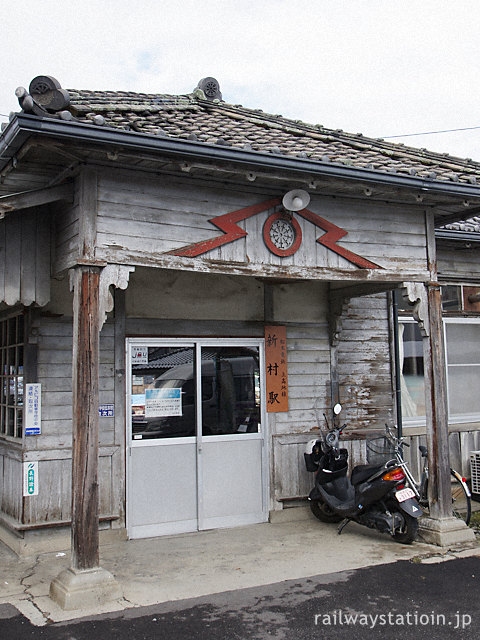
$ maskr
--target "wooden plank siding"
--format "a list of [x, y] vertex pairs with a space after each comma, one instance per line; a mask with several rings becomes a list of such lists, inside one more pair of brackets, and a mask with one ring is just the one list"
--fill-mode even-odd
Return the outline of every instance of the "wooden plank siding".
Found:
[[468, 250], [458, 250], [448, 249], [441, 246], [437, 247], [438, 273], [440, 281], [452, 278], [454, 282], [457, 281], [472, 282], [472, 278], [477, 284], [480, 280], [479, 264], [480, 258], [480, 248]]
[[[104, 170], [98, 173], [98, 207], [96, 259], [127, 264], [152, 264], [166, 253], [196, 242], [208, 240], [223, 235], [209, 220], [213, 218], [272, 198], [271, 188], [263, 193], [257, 187], [249, 193], [244, 185], [237, 187], [230, 185], [226, 188], [214, 183], [185, 181], [180, 178]], [[420, 209], [324, 198], [314, 195], [308, 209], [349, 232], [338, 244], [386, 269], [418, 273], [426, 270], [425, 217]], [[248, 233], [246, 237], [212, 250], [200, 258], [232, 265], [247, 264], [253, 270], [266, 266], [291, 267], [325, 267], [355, 272], [358, 267], [316, 241], [325, 231], [296, 214], [303, 236], [303, 244], [293, 256], [281, 258], [270, 252], [263, 241], [263, 225], [273, 210], [267, 210], [237, 224]], [[63, 258], [58, 257], [59, 264], [64, 264]], [[273, 196], [282, 197], [281, 191]]]
[[79, 214], [78, 189], [76, 189], [73, 204], [56, 207], [55, 214], [55, 253], [54, 272], [58, 273], [74, 265], [79, 255]]
[[4, 514], [15, 521], [20, 522], [22, 517], [22, 491], [18, 489], [22, 487], [23, 472], [22, 467], [22, 453], [19, 445], [8, 442], [0, 441], [0, 515]]
[[[320, 434], [317, 416], [323, 429], [323, 412], [331, 416], [330, 401], [330, 355], [328, 337], [328, 327], [326, 323], [317, 327], [289, 326], [287, 334], [288, 342], [287, 350], [289, 377], [289, 412], [285, 414], [276, 414], [272, 425], [273, 455], [273, 478], [274, 500], [280, 502], [306, 497], [313, 485], [313, 476], [306, 471], [303, 456], [307, 442]], [[391, 423], [393, 408], [387, 302], [385, 294], [352, 299], [349, 303], [343, 320], [338, 349], [338, 374], [342, 407], [341, 422], [347, 423], [345, 445], [349, 451], [351, 465], [367, 463], [365, 440], [348, 439], [348, 430], [383, 429], [385, 422]], [[314, 411], [314, 402], [318, 400], [318, 409]]]
[[21, 211], [9, 215], [0, 221], [0, 301], [12, 306], [19, 303], [28, 306], [34, 303], [40, 306], [46, 305], [50, 297], [50, 215], [45, 208]]
[[361, 429], [370, 428], [383, 429], [385, 423], [392, 423], [394, 403], [393, 397], [387, 299], [385, 293], [373, 296], [366, 296], [352, 299], [348, 305], [346, 315], [343, 319], [338, 348], [338, 373], [340, 389], [340, 400], [344, 408], [342, 419], [353, 429]]
[[[24, 460], [38, 460], [40, 489], [38, 496], [24, 498], [23, 525], [68, 521], [71, 516], [71, 456], [72, 434], [72, 318], [49, 318], [41, 317], [37, 323], [38, 341], [38, 380], [42, 385], [42, 435], [25, 438]], [[99, 460], [99, 515], [111, 515], [119, 512], [120, 506], [113, 503], [113, 472], [120, 446], [115, 441], [114, 418], [99, 418], [100, 455]], [[101, 404], [114, 404], [114, 324], [109, 322], [104, 325], [100, 335], [100, 367], [99, 390]]]

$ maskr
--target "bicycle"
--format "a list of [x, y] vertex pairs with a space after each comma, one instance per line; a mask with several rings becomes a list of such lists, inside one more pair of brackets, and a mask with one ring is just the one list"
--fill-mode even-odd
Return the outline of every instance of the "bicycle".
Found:
[[[398, 465], [402, 467], [406, 477], [407, 483], [414, 492], [418, 501], [427, 516], [429, 511], [428, 492], [428, 481], [429, 477], [428, 462], [428, 452], [426, 446], [419, 446], [423, 462], [423, 467], [420, 482], [416, 481], [403, 457], [402, 446], [411, 446], [396, 435], [387, 424], [384, 437], [367, 440], [367, 449], [376, 455], [393, 455]], [[468, 525], [471, 517], [471, 494], [464, 478], [454, 469], [450, 468], [451, 482], [452, 508], [454, 517], [461, 519]], [[377, 441], [383, 441], [383, 445], [377, 445]]]

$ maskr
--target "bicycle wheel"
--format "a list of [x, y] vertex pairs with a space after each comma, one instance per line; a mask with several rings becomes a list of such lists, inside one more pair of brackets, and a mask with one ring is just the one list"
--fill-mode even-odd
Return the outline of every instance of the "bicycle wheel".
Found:
[[[471, 499], [466, 492], [465, 488], [458, 475], [454, 470], [451, 470], [451, 485], [452, 507], [453, 516], [460, 519], [464, 520], [467, 525], [469, 524], [471, 515]], [[427, 498], [428, 494], [428, 480], [425, 485], [424, 493], [425, 497], [420, 503], [425, 515], [429, 516], [429, 507]]]
[[471, 515], [471, 500], [459, 475], [453, 470], [451, 470], [451, 487], [452, 503], [453, 515], [458, 518], [464, 520], [467, 525], [469, 524]]

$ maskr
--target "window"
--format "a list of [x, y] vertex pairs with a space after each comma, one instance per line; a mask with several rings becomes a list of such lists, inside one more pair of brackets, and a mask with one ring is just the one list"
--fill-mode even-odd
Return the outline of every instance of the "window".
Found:
[[406, 418], [420, 418], [425, 417], [425, 396], [424, 373], [423, 346], [422, 337], [417, 322], [404, 320], [402, 319], [399, 325], [400, 349], [401, 389], [402, 415]]
[[447, 381], [449, 416], [455, 421], [478, 420], [480, 416], [480, 319], [444, 319], [446, 354]]
[[[447, 393], [449, 418], [450, 422], [465, 422], [480, 419], [480, 394], [478, 390], [480, 383], [480, 318], [444, 318], [444, 330], [446, 365]], [[416, 321], [402, 317], [399, 321], [402, 412], [406, 423], [418, 423], [425, 419], [425, 397], [422, 337]]]
[[17, 438], [21, 438], [23, 433], [23, 400], [24, 380], [23, 376], [24, 356], [24, 318], [22, 314], [0, 321], [0, 346], [1, 368], [0, 381], [1, 385], [0, 394], [0, 434]]
[[[134, 346], [135, 362], [132, 354], [131, 381], [132, 436], [133, 440], [194, 437], [201, 433], [202, 437], [259, 433], [261, 421], [260, 351], [259, 345], [236, 344], [217, 346], [213, 344], [193, 346], [179, 344], [178, 346]], [[200, 408], [197, 399], [201, 398]]]

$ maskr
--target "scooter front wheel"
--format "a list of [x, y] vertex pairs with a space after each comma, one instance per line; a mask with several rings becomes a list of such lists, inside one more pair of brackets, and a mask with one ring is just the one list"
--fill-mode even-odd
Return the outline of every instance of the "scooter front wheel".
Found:
[[310, 500], [310, 507], [313, 514], [316, 518], [323, 522], [328, 523], [337, 523], [344, 519], [336, 513], [324, 502], [320, 500]]

